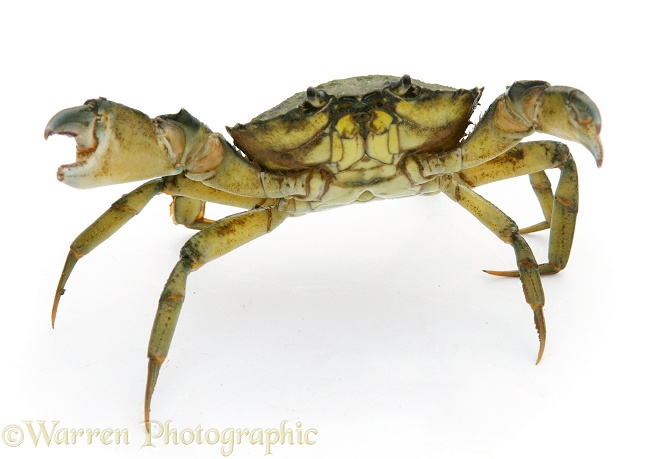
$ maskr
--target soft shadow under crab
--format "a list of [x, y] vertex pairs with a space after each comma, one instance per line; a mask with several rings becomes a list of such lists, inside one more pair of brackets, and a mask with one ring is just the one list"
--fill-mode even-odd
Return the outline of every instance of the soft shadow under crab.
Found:
[[[78, 259], [89, 253], [137, 214], [160, 192], [172, 196], [171, 212], [174, 222], [198, 231], [184, 245], [160, 297], [148, 349], [149, 362], [145, 398], [145, 421], [149, 427], [150, 405], [159, 372], [168, 352], [185, 296], [188, 273], [242, 245], [273, 230], [287, 218], [358, 202], [443, 193], [460, 205], [515, 251], [516, 269], [487, 273], [519, 278], [533, 317], [540, 343], [536, 364], [541, 360], [547, 343], [541, 275], [557, 273], [566, 267], [571, 249], [578, 206], [578, 177], [575, 163], [566, 145], [555, 141], [520, 141], [534, 132], [542, 132], [585, 145], [600, 167], [604, 156], [599, 136], [601, 121], [596, 105], [581, 91], [540, 81], [517, 81], [495, 100], [469, 135], [465, 134], [482, 90], [463, 90], [413, 80], [406, 75], [401, 78], [375, 75], [332, 81], [297, 94], [248, 123], [228, 128], [234, 145], [183, 110], [151, 119], [141, 112], [104, 99], [89, 100], [82, 106], [59, 111], [48, 124], [44, 135], [60, 134], [74, 137], [77, 144], [76, 162], [59, 167], [58, 179], [71, 186], [83, 188], [142, 180], [150, 180], [123, 196], [73, 241], [58, 285], [52, 309], [52, 325], [68, 279]], [[473, 190], [484, 184], [527, 175], [544, 217], [543, 221], [521, 230], [507, 214]], [[539, 265], [522, 234], [549, 229], [548, 259]], [[215, 221], [204, 218], [205, 202], [229, 205], [244, 211]], [[545, 170], [559, 168], [561, 176], [554, 192]]]

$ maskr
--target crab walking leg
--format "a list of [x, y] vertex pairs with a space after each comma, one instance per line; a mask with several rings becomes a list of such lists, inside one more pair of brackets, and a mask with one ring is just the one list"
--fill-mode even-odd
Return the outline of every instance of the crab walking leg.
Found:
[[521, 234], [525, 234], [550, 228], [554, 199], [551, 182], [544, 171], [550, 168], [561, 167], [570, 155], [566, 145], [552, 141], [532, 141], [519, 144], [500, 156], [480, 165], [460, 172], [459, 175], [471, 188], [494, 182], [528, 174], [533, 191], [539, 202], [544, 218], [543, 222], [519, 230]]
[[163, 179], [155, 179], [145, 183], [112, 204], [110, 208], [88, 227], [72, 242], [56, 291], [53, 304], [51, 318], [52, 328], [55, 324], [55, 320], [60, 299], [65, 292], [65, 285], [77, 261], [107, 239], [142, 210], [151, 199], [161, 192], [163, 185]]
[[550, 180], [544, 171], [539, 171], [528, 175], [532, 188], [539, 202], [544, 217], [544, 221], [531, 226], [520, 229], [520, 234], [528, 234], [550, 228], [553, 210], [553, 205], [554, 197]]
[[449, 174], [441, 179], [440, 188], [444, 193], [471, 213], [489, 229], [503, 241], [511, 245], [515, 251], [519, 275], [527, 302], [533, 310], [535, 325], [539, 336], [540, 346], [536, 363], [540, 362], [545, 348], [546, 336], [546, 329], [543, 311], [544, 295], [537, 263], [530, 247], [520, 234], [517, 226], [514, 221], [495, 206], [470, 188], [456, 176]]
[[[65, 286], [78, 260], [90, 252], [111, 236], [144, 208], [153, 197], [162, 192], [176, 197], [187, 196], [193, 200], [202, 199], [216, 203], [249, 209], [259, 206], [274, 204], [275, 200], [239, 196], [211, 188], [199, 182], [195, 182], [181, 175], [170, 177], [158, 178], [145, 183], [113, 203], [109, 209], [79, 235], [72, 243], [56, 290], [51, 314], [52, 328], [54, 324], [60, 299], [65, 292]], [[181, 214], [186, 212], [179, 211], [179, 216], [175, 216], [175, 220], [184, 220], [188, 217]]]
[[255, 208], [261, 207], [265, 208], [274, 207], [278, 201], [271, 198], [251, 197], [243, 195], [239, 195], [209, 186], [201, 182], [189, 179], [183, 174], [167, 178], [163, 192], [172, 196], [182, 196], [191, 198], [202, 201], [241, 208], [249, 210]]
[[[528, 228], [532, 230], [546, 226], [551, 228], [549, 239], [548, 262], [539, 265], [540, 274], [555, 274], [566, 267], [572, 246], [578, 209], [578, 176], [575, 162], [566, 145], [550, 141], [523, 143], [504, 154], [486, 163], [459, 173], [459, 177], [472, 188], [488, 183], [528, 174], [537, 195], [546, 218], [545, 223]], [[550, 182], [543, 171], [550, 168], [560, 168], [560, 176], [555, 195], [551, 191]], [[519, 276], [519, 271], [495, 271], [485, 270], [490, 274], [515, 277]], [[524, 232], [531, 232], [525, 228]]]
[[271, 231], [290, 215], [275, 208], [258, 208], [224, 218], [213, 223], [190, 238], [181, 250], [179, 260], [170, 274], [160, 298], [148, 347], [148, 370], [145, 397], [145, 420], [148, 431], [149, 425], [150, 403], [161, 366], [167, 355], [185, 296], [186, 279], [190, 272], [248, 242]]

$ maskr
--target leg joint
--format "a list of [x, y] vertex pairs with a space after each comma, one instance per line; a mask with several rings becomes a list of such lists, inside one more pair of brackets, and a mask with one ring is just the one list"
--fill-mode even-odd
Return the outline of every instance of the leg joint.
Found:
[[204, 264], [199, 262], [199, 254], [197, 249], [191, 245], [190, 240], [185, 243], [185, 244], [180, 251], [180, 260], [188, 265], [192, 266], [200, 264]]
[[129, 213], [133, 215], [138, 215], [139, 211], [131, 206], [127, 205], [124, 198], [120, 198], [122, 199], [118, 201], [113, 203], [110, 207], [115, 210], [125, 213]]
[[524, 124], [535, 125], [539, 105], [538, 99], [550, 85], [544, 81], [516, 81], [506, 91], [506, 98], [509, 102], [510, 108], [514, 114], [522, 119]]
[[498, 233], [498, 237], [504, 242], [508, 244], [514, 244], [520, 239], [522, 239], [519, 228], [512, 221], [512, 225], [508, 226]]
[[576, 213], [578, 212], [578, 202], [573, 200], [568, 199], [556, 194], [555, 197], [555, 201], [560, 204], [564, 207], [569, 211], [575, 214]]

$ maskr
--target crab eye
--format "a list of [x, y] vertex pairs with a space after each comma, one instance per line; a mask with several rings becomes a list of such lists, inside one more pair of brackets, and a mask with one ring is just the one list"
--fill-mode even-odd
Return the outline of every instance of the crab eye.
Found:
[[398, 83], [398, 87], [397, 90], [400, 95], [402, 95], [406, 93], [411, 87], [411, 79], [409, 75], [405, 73], [400, 79]]
[[327, 101], [327, 94], [322, 90], [317, 90], [312, 87], [308, 87], [306, 91], [306, 102], [315, 108], [321, 108], [326, 105]]
[[389, 89], [395, 94], [400, 97], [404, 96], [409, 97], [413, 97], [417, 95], [419, 91], [418, 87], [412, 84], [411, 78], [408, 74], [404, 74], [396, 83], [389, 85]]

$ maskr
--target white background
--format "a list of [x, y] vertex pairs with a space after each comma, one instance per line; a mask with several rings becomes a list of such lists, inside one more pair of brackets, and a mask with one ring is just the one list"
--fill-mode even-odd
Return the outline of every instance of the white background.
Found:
[[[160, 290], [190, 232], [170, 223], [167, 196], [157, 197], [144, 212], [77, 265], [63, 297], [55, 330], [50, 329], [51, 302], [70, 241], [133, 184], [81, 191], [60, 184], [54, 176], [58, 165], [74, 161], [74, 141], [64, 138], [42, 139], [43, 126], [56, 111], [102, 95], [155, 116], [185, 108], [216, 130], [247, 120], [296, 92], [331, 79], [374, 73], [402, 75], [457, 87], [485, 86], [483, 108], [516, 79], [539, 79], [580, 88], [596, 101], [602, 113], [605, 160], [600, 170], [584, 147], [571, 144], [581, 180], [580, 214], [569, 268], [556, 276], [544, 278], [549, 343], [542, 363], [533, 365], [539, 341], [518, 280], [489, 277], [481, 269], [512, 269], [514, 252], [444, 196], [359, 205], [290, 220], [272, 233], [199, 270], [189, 278], [186, 303], [153, 399], [153, 417], [181, 429], [277, 428], [282, 420], [318, 430], [315, 445], [274, 446], [273, 457], [559, 458], [597, 456], [669, 457], [668, 445], [666, 247], [667, 102], [667, 27], [654, 2], [640, 1], [596, 7], [593, 2], [373, 2], [234, 2], [78, 2], [6, 2], [0, 16], [0, 128], [3, 156], [2, 248], [0, 322], [0, 429], [18, 423], [27, 437], [16, 449], [0, 443], [2, 457], [219, 457], [219, 445], [142, 447], [146, 347]], [[130, 445], [32, 445], [23, 421], [57, 421], [67, 429], [129, 429]], [[522, 225], [536, 224], [541, 214], [526, 178], [480, 189]], [[236, 446], [232, 457], [263, 457], [264, 448], [246, 443]], [[546, 232], [527, 237], [540, 261], [546, 260]], [[234, 211], [211, 206], [215, 217]]]

